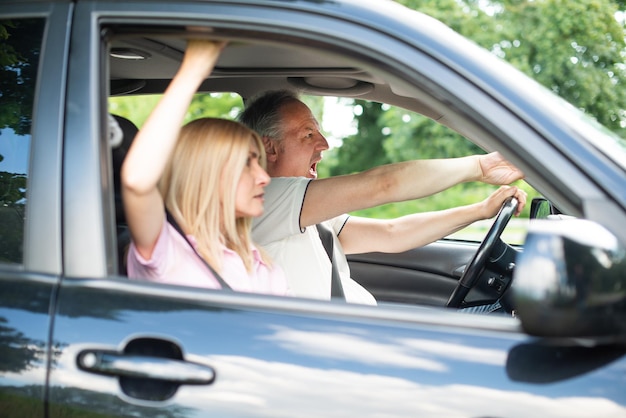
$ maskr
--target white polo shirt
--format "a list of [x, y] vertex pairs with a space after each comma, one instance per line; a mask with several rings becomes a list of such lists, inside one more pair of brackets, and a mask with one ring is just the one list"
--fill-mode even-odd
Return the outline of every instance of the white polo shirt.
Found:
[[[299, 297], [329, 300], [331, 293], [331, 262], [325, 250], [315, 226], [306, 227], [304, 231], [300, 229], [300, 216], [306, 190], [311, 179], [300, 177], [281, 177], [272, 178], [271, 182], [265, 189], [264, 215], [254, 220], [252, 232], [255, 243], [264, 247], [273, 259], [284, 271], [292, 293]], [[374, 297], [350, 277], [350, 269], [340, 243], [337, 238], [348, 219], [349, 215], [343, 215], [323, 223], [333, 232], [334, 246], [334, 254], [347, 302], [351, 303], [376, 304]]]

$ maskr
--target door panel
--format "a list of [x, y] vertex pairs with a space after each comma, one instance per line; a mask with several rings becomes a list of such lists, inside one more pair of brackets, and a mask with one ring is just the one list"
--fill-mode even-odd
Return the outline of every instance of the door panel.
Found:
[[358, 282], [372, 292], [378, 301], [407, 303], [434, 306], [444, 306], [455, 287], [465, 266], [474, 254], [478, 244], [464, 241], [442, 240], [426, 246], [401, 253], [393, 254], [375, 253], [348, 255], [352, 277]]
[[46, 372], [48, 360], [55, 361], [59, 346], [49, 347], [48, 339], [50, 320], [49, 315], [53, 291], [57, 279], [53, 278], [20, 274], [3, 271], [0, 275], [0, 416], [5, 417], [44, 417], [44, 407]]
[[[572, 414], [579, 412], [560, 398], [560, 394], [577, 397], [588, 410], [625, 414], [626, 397], [617, 386], [607, 385], [607, 379], [619, 379], [626, 365], [619, 352], [604, 356], [606, 367], [586, 374], [587, 385], [579, 385], [576, 379], [559, 379], [548, 386], [512, 378], [507, 369], [524, 370], [527, 377], [537, 367], [523, 352], [511, 362], [510, 354], [535, 343], [521, 333], [514, 318], [478, 317], [442, 309], [406, 307], [359, 307], [342, 304], [153, 285], [120, 280], [66, 280], [60, 295], [55, 327], [55, 340], [60, 351], [50, 375], [50, 417], [72, 416], [247, 417], [359, 417], [522, 416], [553, 416], [550, 411], [571, 409]], [[81, 352], [108, 352], [127, 361], [125, 368], [138, 370], [140, 365], [166, 363], [170, 370], [190, 366], [215, 372], [215, 380], [185, 384], [145, 379], [141, 384], [125, 382], [114, 374], [93, 373], [81, 365]], [[593, 392], [595, 387], [615, 388], [601, 395]]]
[[47, 366], [56, 361], [59, 348], [50, 342], [50, 326], [56, 289], [61, 271], [60, 196], [61, 174], [61, 145], [62, 119], [68, 21], [71, 14], [72, 5], [68, 2], [62, 3], [5, 1], [0, 4], [0, 31], [2, 35], [0, 77], [2, 81], [0, 113], [0, 377], [0, 414], [3, 418], [45, 417]]

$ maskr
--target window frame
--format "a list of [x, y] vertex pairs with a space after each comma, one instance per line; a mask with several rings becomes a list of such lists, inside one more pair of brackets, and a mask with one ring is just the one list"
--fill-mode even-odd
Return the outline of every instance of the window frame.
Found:
[[63, 120], [65, 101], [65, 73], [68, 50], [67, 46], [69, 22], [72, 8], [71, 4], [18, 3], [18, 4], [0, 5], [0, 15], [5, 19], [41, 18], [45, 20], [34, 96], [27, 184], [23, 249], [23, 261], [21, 265], [2, 264], [1, 269], [16, 269], [56, 275], [62, 273], [61, 243], [61, 167]]

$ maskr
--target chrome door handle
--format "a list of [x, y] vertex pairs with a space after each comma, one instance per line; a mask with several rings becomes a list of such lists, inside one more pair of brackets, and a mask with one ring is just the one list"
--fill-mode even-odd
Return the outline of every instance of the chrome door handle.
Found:
[[82, 350], [77, 357], [78, 367], [85, 371], [99, 374], [123, 377], [139, 378], [161, 380], [179, 384], [196, 385], [202, 385], [211, 384], [215, 379], [215, 372], [211, 367], [186, 361], [166, 358], [125, 354], [113, 351], [97, 350]]

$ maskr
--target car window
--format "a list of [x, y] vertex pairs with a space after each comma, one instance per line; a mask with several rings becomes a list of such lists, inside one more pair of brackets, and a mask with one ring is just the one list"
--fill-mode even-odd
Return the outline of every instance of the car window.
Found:
[[[453, 158], [484, 153], [480, 148], [459, 134], [427, 117], [405, 109], [391, 105], [345, 98], [308, 96], [304, 98], [312, 109], [318, 109], [318, 118], [321, 122], [331, 148], [326, 153], [318, 169], [321, 177], [348, 174], [365, 170], [379, 165], [417, 159]], [[355, 212], [353, 215], [375, 218], [392, 218], [418, 212], [436, 211], [478, 202], [488, 197], [498, 187], [480, 183], [468, 183], [455, 186], [432, 196], [416, 200], [389, 204]], [[512, 219], [503, 235], [503, 241], [512, 244], [523, 244], [527, 228], [529, 204], [520, 216]], [[451, 239], [481, 242], [492, 224], [491, 219], [476, 222], [446, 238]], [[539, 193], [523, 180], [514, 184], [525, 190], [529, 196], [528, 202]]]
[[31, 126], [33, 111], [34, 95], [44, 23], [44, 19], [14, 19], [0, 21], [0, 39], [2, 47], [0, 49], [0, 206], [0, 263], [22, 264], [23, 258], [23, 246], [25, 211], [27, 200], [28, 164], [31, 145]]
[[[452, 130], [420, 114], [391, 105], [349, 98], [312, 96], [305, 96], [301, 99], [315, 112], [330, 146], [318, 168], [320, 178], [359, 172], [379, 165], [423, 158], [450, 158], [484, 153], [479, 147]], [[469, 183], [455, 186], [435, 195], [417, 200], [389, 204], [355, 212], [351, 215], [375, 218], [391, 218], [412, 213], [440, 210], [481, 201], [498, 187], [481, 183]], [[242, 99], [235, 94], [197, 94], [185, 121], [205, 116], [221, 117], [234, 119], [243, 108]], [[140, 127], [160, 96], [123, 96], [109, 98], [109, 111], [114, 114], [123, 115]], [[529, 204], [522, 214], [511, 221], [503, 234], [503, 240], [509, 244], [522, 245], [527, 231]], [[448, 239], [481, 242], [492, 224], [492, 220], [482, 220], [475, 223], [447, 237]], [[515, 185], [524, 189], [529, 195], [528, 202], [540, 193], [524, 181], [519, 181]]]
[[[375, 166], [408, 160], [459, 157], [485, 152], [472, 142], [434, 120], [438, 114], [427, 100], [421, 98], [422, 90], [405, 87], [403, 99], [392, 98], [386, 103], [350, 98], [355, 96], [327, 96], [327, 92], [310, 88], [311, 96], [299, 95], [321, 123], [324, 132], [333, 148], [324, 152], [323, 164], [319, 166], [319, 177], [332, 176], [362, 171]], [[338, 268], [345, 274], [350, 274], [350, 295], [366, 293], [379, 303], [398, 303], [433, 306], [445, 306], [456, 285], [455, 279], [462, 273], [463, 264], [457, 260], [469, 260], [489, 229], [491, 221], [464, 235], [453, 235], [449, 241], [425, 248], [419, 247], [404, 252], [393, 259], [368, 253], [350, 254]], [[163, 74], [164, 79], [125, 80], [128, 63], [118, 63], [116, 46], [114, 54], [110, 54], [111, 79], [107, 110], [111, 114], [125, 117], [140, 129], [158, 101], [170, 74]], [[252, 76], [241, 81], [247, 89], [237, 83], [230, 85], [220, 77], [207, 79], [201, 89], [205, 92], [223, 92], [197, 94], [192, 101], [184, 122], [203, 117], [219, 117], [234, 120], [242, 110], [244, 100], [250, 100], [257, 94], [261, 81]], [[378, 218], [389, 218], [411, 213], [438, 210], [477, 202], [486, 198], [496, 187], [485, 189], [472, 183], [459, 185], [433, 197], [356, 212], [355, 215]], [[302, 267], [302, 263], [290, 264], [281, 248], [261, 243], [267, 250], [293, 283], [290, 288], [296, 297], [317, 298], [323, 293], [320, 286], [308, 288], [298, 287], [303, 283], [318, 283], [301, 273], [316, 270]], [[125, 276], [124, 264], [129, 241], [127, 227], [117, 217], [118, 263], [122, 268], [119, 273]], [[221, 71], [239, 74], [242, 70], [230, 62], [229, 49], [225, 49]], [[490, 288], [485, 294], [471, 300], [475, 305], [496, 298]], [[185, 43], [167, 38], [159, 42], [172, 42], [173, 46], [182, 51]], [[397, 80], [382, 71], [375, 78]], [[512, 243], [522, 243], [525, 233], [520, 233]], [[324, 53], [311, 49], [310, 55], [324, 57]], [[280, 88], [295, 88], [288, 83], [278, 84]], [[347, 63], [359, 68], [360, 62]], [[512, 257], [512, 249], [503, 262]], [[241, 52], [234, 48], [232, 55]], [[133, 76], [137, 77], [142, 75], [136, 71]], [[460, 126], [449, 121], [450, 126]], [[448, 116], [454, 119], [454, 111]], [[461, 241], [472, 241], [471, 245]], [[116, 200], [116, 208], [121, 201]]]

